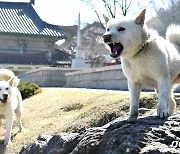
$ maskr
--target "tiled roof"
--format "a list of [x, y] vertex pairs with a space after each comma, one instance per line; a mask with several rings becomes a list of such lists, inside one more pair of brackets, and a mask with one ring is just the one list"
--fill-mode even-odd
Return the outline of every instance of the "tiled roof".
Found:
[[20, 54], [8, 53], [0, 53], [0, 64], [16, 64], [20, 65], [18, 64], [35, 65], [48, 65], [48, 60], [45, 54], [37, 53], [24, 53]]
[[27, 35], [43, 37], [56, 37], [59, 39], [64, 38], [65, 36], [59, 26], [55, 25], [49, 24], [41, 20], [41, 19], [36, 12], [30, 3], [12, 2], [0, 2], [0, 34], [21, 35]]

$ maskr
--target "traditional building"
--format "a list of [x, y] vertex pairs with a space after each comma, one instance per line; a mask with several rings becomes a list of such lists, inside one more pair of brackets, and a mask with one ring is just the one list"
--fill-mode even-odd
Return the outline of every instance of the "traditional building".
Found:
[[42, 66], [48, 65], [51, 63], [52, 53], [54, 49], [55, 42], [61, 39], [66, 38], [62, 30], [59, 26], [46, 23], [40, 18], [34, 9], [32, 5], [34, 4], [34, 0], [32, 0], [28, 3], [18, 2], [0, 2], [0, 67], [6, 68], [10, 68], [11, 70], [16, 71], [24, 72], [33, 68], [38, 68]]

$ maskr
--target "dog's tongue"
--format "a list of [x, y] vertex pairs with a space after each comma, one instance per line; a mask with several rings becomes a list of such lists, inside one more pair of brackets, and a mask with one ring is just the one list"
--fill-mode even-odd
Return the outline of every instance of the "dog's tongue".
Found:
[[7, 101], [7, 99], [1, 99], [1, 101], [4, 105]]
[[4, 105], [7, 101], [7, 96], [5, 95], [3, 99], [0, 99], [0, 100]]

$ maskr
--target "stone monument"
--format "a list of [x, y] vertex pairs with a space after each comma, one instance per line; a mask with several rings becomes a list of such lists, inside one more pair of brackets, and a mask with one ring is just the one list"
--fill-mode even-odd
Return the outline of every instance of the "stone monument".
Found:
[[84, 68], [85, 66], [85, 59], [83, 57], [82, 53], [83, 49], [82, 51], [81, 41], [81, 37], [80, 24], [81, 24], [80, 21], [80, 12], [78, 18], [78, 22], [77, 37], [77, 45], [75, 59], [72, 59], [72, 63], [71, 68]]

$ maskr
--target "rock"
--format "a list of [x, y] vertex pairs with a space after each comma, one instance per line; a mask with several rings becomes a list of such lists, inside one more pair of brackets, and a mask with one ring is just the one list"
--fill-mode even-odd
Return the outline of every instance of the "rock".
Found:
[[77, 133], [60, 133], [60, 134], [52, 136], [50, 136], [40, 135], [36, 141], [26, 146], [28, 147], [23, 147], [20, 152], [20, 154], [41, 154], [45, 153], [52, 154], [60, 153], [61, 154], [67, 154], [71, 152], [75, 147], [80, 138], [80, 135]]
[[25, 153], [31, 154], [35, 154], [42, 153], [44, 145], [45, 147], [48, 142], [52, 137], [53, 136], [44, 135], [40, 134], [37, 140], [37, 141], [34, 142], [29, 144], [26, 148], [24, 147], [22, 148], [20, 153], [23, 154], [27, 154]]
[[43, 149], [43, 153], [53, 154], [57, 153], [64, 154], [69, 154], [76, 146], [81, 138], [81, 135], [77, 133], [61, 133], [57, 135], [55, 135], [50, 139], [48, 143]]
[[161, 153], [176, 154], [180, 154], [180, 113], [165, 120], [160, 119], [153, 115], [141, 117], [134, 122], [130, 122], [124, 119], [119, 118], [101, 127], [90, 128], [83, 132], [79, 133], [61, 133], [48, 138], [42, 139], [42, 137], [38, 138], [38, 140], [21, 149], [20, 154], [74, 154], [120, 154], [127, 153], [134, 154], [138, 153], [145, 154], [157, 154]]

